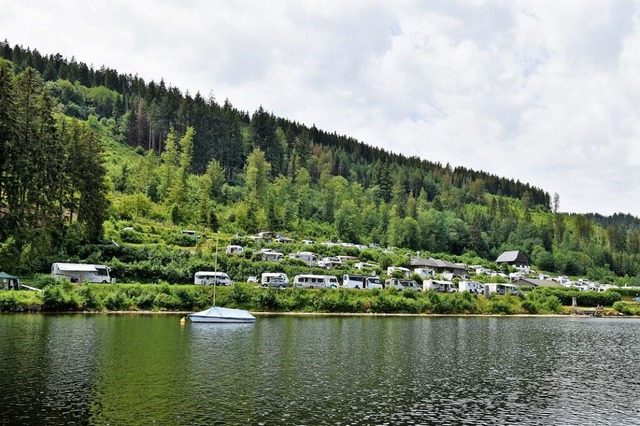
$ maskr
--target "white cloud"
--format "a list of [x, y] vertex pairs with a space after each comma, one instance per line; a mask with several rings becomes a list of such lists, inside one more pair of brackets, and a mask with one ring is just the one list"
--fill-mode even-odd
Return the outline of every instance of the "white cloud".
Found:
[[638, 180], [640, 120], [637, 113], [640, 97], [640, 22], [638, 2], [621, 0], [581, 2], [533, 1], [382, 1], [316, 2], [281, 0], [271, 2], [227, 1], [72, 1], [0, 0], [2, 37], [45, 53], [59, 52], [98, 67], [102, 65], [142, 76], [146, 81], [162, 79], [186, 92], [214, 93], [220, 101], [228, 97], [235, 106], [252, 112], [259, 104], [278, 115], [357, 138], [366, 143], [439, 162], [479, 169], [527, 182], [560, 195], [563, 211], [612, 213], [618, 211], [640, 214], [640, 202], [632, 183]]

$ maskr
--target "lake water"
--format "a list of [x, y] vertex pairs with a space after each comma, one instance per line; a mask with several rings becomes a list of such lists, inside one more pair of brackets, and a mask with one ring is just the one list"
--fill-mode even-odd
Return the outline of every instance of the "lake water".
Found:
[[640, 319], [490, 318], [259, 317], [255, 325], [180, 324], [176, 315], [0, 315], [0, 425], [53, 425], [58, 424], [143, 425], [418, 425], [422, 424], [463, 425], [564, 425], [640, 424]]

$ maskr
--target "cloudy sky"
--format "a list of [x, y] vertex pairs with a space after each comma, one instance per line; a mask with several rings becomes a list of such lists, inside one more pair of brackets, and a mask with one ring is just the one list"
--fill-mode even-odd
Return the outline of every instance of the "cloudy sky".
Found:
[[640, 216], [640, 85], [640, 5], [639, 1], [517, 0], [492, 1], [472, 0], [316, 1], [294, 0], [247, 1], [219, 0], [0, 0], [0, 37], [14, 44], [75, 58], [98, 68], [103, 65], [150, 80], [164, 81], [190, 93], [212, 94], [220, 101], [228, 98], [236, 107], [252, 112], [260, 105], [279, 116], [354, 137], [365, 143], [407, 155], [480, 170], [530, 183], [560, 197], [560, 210], [569, 212], [628, 213]]

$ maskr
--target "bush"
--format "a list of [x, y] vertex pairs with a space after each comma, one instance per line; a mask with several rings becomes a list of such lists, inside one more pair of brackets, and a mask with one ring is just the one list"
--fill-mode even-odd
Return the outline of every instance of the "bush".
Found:
[[259, 293], [255, 299], [256, 304], [259, 309], [267, 311], [277, 311], [280, 306], [278, 299], [276, 295], [276, 290], [273, 288], [269, 288]]
[[43, 310], [46, 311], [56, 312], [67, 311], [74, 311], [80, 308], [79, 298], [76, 290], [73, 284], [66, 280], [61, 280], [60, 282], [46, 287], [43, 293]]
[[95, 293], [93, 287], [84, 285], [78, 289], [79, 298], [82, 309], [89, 311], [99, 311], [104, 308], [100, 300]]

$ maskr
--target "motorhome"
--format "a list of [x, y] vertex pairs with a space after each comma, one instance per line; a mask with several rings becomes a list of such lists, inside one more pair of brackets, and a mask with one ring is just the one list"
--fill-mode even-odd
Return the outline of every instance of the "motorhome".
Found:
[[492, 283], [485, 283], [484, 286], [485, 295], [493, 293], [501, 295], [509, 294], [513, 295], [517, 295], [517, 288], [514, 284]]
[[458, 291], [460, 292], [467, 291], [471, 293], [478, 294], [482, 294], [484, 290], [484, 286], [480, 283], [475, 281], [460, 281], [458, 284]]
[[318, 258], [314, 253], [310, 252], [299, 252], [295, 253], [291, 253], [288, 257], [301, 260], [304, 262], [308, 265], [316, 265], [318, 261]]
[[273, 273], [265, 272], [267, 273], [262, 273], [261, 278], [261, 285], [264, 287], [270, 287], [268, 286], [282, 288], [289, 286], [290, 282], [288, 276], [284, 273]]
[[343, 275], [343, 281], [342, 286], [345, 288], [370, 289], [383, 289], [383, 284], [379, 277], [375, 276], [353, 275]]
[[433, 269], [427, 268], [414, 268], [414, 273], [418, 275], [420, 278], [424, 279], [435, 276], [435, 272]]
[[431, 280], [423, 280], [423, 290], [427, 291], [428, 290], [433, 290], [437, 292], [447, 293], [451, 293], [456, 292], [456, 288], [454, 284], [449, 281], [445, 281], [435, 280], [429, 279]]
[[270, 251], [263, 251], [262, 254], [262, 259], [265, 261], [279, 261], [283, 259], [284, 258], [284, 254], [282, 253], [269, 250]]
[[408, 268], [402, 267], [397, 267], [391, 266], [387, 268], [387, 275], [393, 275], [395, 271], [396, 272], [401, 272], [404, 277], [408, 277], [412, 273], [411, 272]]
[[65, 278], [73, 282], [106, 283], [111, 282], [110, 273], [110, 268], [104, 265], [84, 264], [64, 263], [58, 262], [52, 264], [51, 275], [58, 279]]
[[412, 280], [394, 278], [390, 278], [385, 281], [385, 288], [394, 288], [400, 291], [408, 289], [412, 289], [416, 291], [420, 291], [422, 290], [416, 281]]
[[370, 269], [374, 269], [379, 268], [379, 265], [378, 264], [363, 262], [359, 262], [354, 264], [354, 268], [359, 269], [357, 270]]
[[351, 262], [356, 262], [359, 260], [358, 258], [354, 256], [343, 255], [339, 255], [335, 257], [343, 264]]
[[333, 269], [333, 268], [342, 266], [342, 262], [336, 257], [326, 257], [319, 261], [318, 262], [318, 266], [322, 268], [329, 269]]
[[244, 248], [242, 246], [238, 245], [228, 245], [225, 249], [225, 253], [228, 254], [241, 254], [244, 252]]
[[293, 286], [295, 287], [318, 288], [335, 288], [339, 287], [339, 282], [337, 277], [329, 275], [297, 275], [294, 277]]
[[180, 233], [182, 235], [186, 235], [197, 239], [201, 237], [196, 231], [190, 230], [181, 230]]
[[201, 271], [197, 271], [194, 276], [194, 284], [201, 285], [219, 285], [230, 286], [232, 283], [231, 279], [227, 273], [221, 272]]

